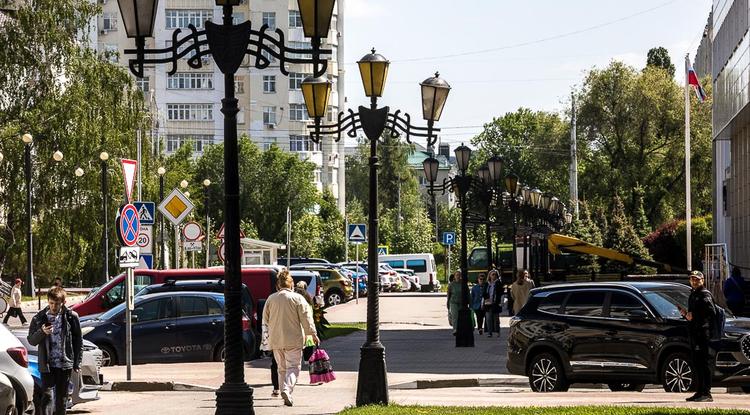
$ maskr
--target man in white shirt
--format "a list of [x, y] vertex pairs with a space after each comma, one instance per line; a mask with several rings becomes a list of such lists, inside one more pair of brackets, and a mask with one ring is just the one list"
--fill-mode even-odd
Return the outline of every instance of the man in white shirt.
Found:
[[302, 354], [306, 336], [312, 336], [315, 345], [319, 343], [311, 309], [306, 299], [293, 291], [293, 279], [285, 269], [277, 276], [277, 286], [279, 290], [267, 299], [263, 313], [263, 322], [268, 325], [268, 347], [273, 351], [274, 357], [278, 365], [279, 380], [283, 382], [281, 394], [286, 406], [293, 406], [292, 393], [300, 371]]

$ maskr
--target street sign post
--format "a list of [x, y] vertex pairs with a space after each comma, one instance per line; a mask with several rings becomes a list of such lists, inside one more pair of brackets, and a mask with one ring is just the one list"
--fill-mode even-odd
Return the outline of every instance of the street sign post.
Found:
[[348, 230], [347, 234], [349, 242], [366, 242], [366, 224], [348, 224]]
[[184, 225], [182, 230], [182, 234], [186, 241], [190, 241], [190, 242], [198, 240], [203, 234], [202, 227], [197, 222], [191, 221]]
[[203, 245], [201, 241], [186, 241], [183, 246], [187, 253], [188, 252], [198, 252], [202, 250], [203, 249]]
[[140, 249], [141, 254], [153, 254], [153, 225], [141, 225], [139, 234], [137, 239], [136, 244]]
[[127, 202], [130, 203], [132, 199], [132, 191], [135, 180], [137, 165], [137, 161], [128, 159], [121, 159], [122, 168], [125, 187], [125, 194]]
[[176, 242], [174, 247], [175, 253], [175, 268], [178, 268], [179, 260], [179, 242], [180, 238], [179, 233], [179, 225], [192, 211], [194, 207], [193, 203], [176, 187], [158, 206], [159, 211], [174, 225], [175, 231], [175, 240]]

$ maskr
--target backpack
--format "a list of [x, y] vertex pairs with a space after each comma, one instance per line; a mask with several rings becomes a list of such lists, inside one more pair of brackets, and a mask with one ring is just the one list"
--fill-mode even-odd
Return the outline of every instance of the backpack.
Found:
[[710, 335], [711, 333], [711, 340], [720, 340], [723, 338], [726, 319], [726, 315], [723, 308], [713, 303], [714, 311], [714, 318], [711, 324]]

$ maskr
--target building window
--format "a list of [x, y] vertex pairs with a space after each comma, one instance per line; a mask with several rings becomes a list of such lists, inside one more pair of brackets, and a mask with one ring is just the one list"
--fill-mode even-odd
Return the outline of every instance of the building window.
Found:
[[304, 104], [290, 104], [290, 121], [304, 121], [308, 120], [308, 116], [306, 108]]
[[262, 15], [262, 23], [263, 25], [267, 25], [269, 29], [276, 29], [276, 16], [275, 12], [263, 12]]
[[102, 31], [117, 31], [117, 14], [113, 13], [104, 13], [103, 18]]
[[235, 76], [235, 93], [238, 94], [244, 94], [244, 77], [240, 76]]
[[194, 25], [197, 29], [203, 28], [205, 21], [213, 19], [213, 11], [206, 9], [189, 10], [187, 9], [165, 9], [166, 23], [166, 29], [187, 28], [190, 24]]
[[320, 151], [320, 147], [319, 143], [314, 143], [308, 136], [302, 135], [289, 135], [290, 145], [290, 151], [295, 152]]
[[277, 138], [274, 137], [270, 138], [266, 137], [268, 138], [265, 138], [263, 143], [262, 145], [263, 151], [269, 151], [271, 147], [277, 143]]
[[147, 75], [146, 77], [140, 78], [136, 78], [136, 84], [137, 88], [145, 94], [149, 93], [150, 89], [150, 79]]
[[269, 52], [265, 49], [264, 48], [261, 52], [261, 55], [271, 63], [274, 63], [275, 61], [275, 57]]
[[245, 14], [241, 12], [233, 12], [232, 19], [233, 19], [233, 23], [234, 25], [238, 25], [246, 20], [245, 18]]
[[167, 145], [166, 152], [175, 152], [183, 145], [188, 142], [192, 142], [194, 152], [203, 152], [207, 146], [214, 144], [214, 135], [180, 134], [171, 134], [167, 136], [166, 143]]
[[[292, 49], [297, 49], [310, 51], [312, 47], [310, 41], [289, 41], [289, 47]], [[312, 57], [310, 52], [303, 53], [302, 51], [297, 53], [291, 53], [288, 55], [292, 58], [302, 59]]]
[[275, 93], [276, 91], [276, 76], [274, 75], [263, 75], [263, 92], [266, 93]]
[[263, 107], [263, 121], [264, 125], [276, 125], [276, 111], [275, 107], [271, 106], [265, 106], [267, 107]]
[[119, 62], [119, 49], [117, 44], [105, 44], [104, 47], [105, 56], [110, 62], [115, 63]]
[[202, 90], [209, 90], [213, 89], [213, 73], [201, 72], [196, 73], [177, 73], [168, 77], [168, 82], [167, 89], [179, 89]]
[[326, 116], [328, 122], [333, 122], [338, 120], [338, 108], [333, 106], [328, 106]]
[[310, 74], [297, 73], [289, 73], [288, 80], [289, 78], [289, 89], [292, 90], [299, 90], [301, 89], [301, 85], [304, 79], [308, 76], [310, 76]]
[[314, 173], [314, 181], [317, 183], [321, 183], [321, 171], [319, 170], [315, 170]]
[[301, 28], [303, 27], [302, 22], [301, 13], [297, 10], [290, 10], [289, 13], [289, 27], [292, 28]]
[[167, 104], [167, 110], [168, 120], [173, 121], [213, 121], [213, 104]]

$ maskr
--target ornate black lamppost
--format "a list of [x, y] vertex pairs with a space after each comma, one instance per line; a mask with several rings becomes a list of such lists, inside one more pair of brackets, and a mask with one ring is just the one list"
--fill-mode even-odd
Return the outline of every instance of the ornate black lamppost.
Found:
[[309, 115], [314, 119], [313, 130], [309, 137], [317, 143], [323, 135], [331, 135], [336, 141], [340, 140], [343, 132], [354, 139], [361, 130], [370, 141], [368, 225], [368, 269], [371, 275], [368, 279], [367, 338], [361, 349], [356, 404], [360, 405], [388, 403], [388, 391], [384, 348], [379, 337], [379, 288], [377, 247], [378, 243], [378, 211], [377, 172], [378, 166], [377, 143], [384, 131], [388, 130], [394, 139], [403, 134], [408, 142], [414, 137], [426, 138], [428, 147], [436, 144], [438, 129], [432, 126], [439, 120], [451, 86], [437, 75], [421, 83], [423, 110], [423, 117], [427, 122], [427, 127], [418, 127], [411, 125], [409, 115], [398, 110], [391, 114], [389, 107], [378, 108], [377, 99], [382, 96], [390, 62], [373, 49], [371, 53], [363, 57], [358, 63], [365, 93], [371, 100], [370, 108], [360, 106], [357, 111], [339, 112], [336, 124], [321, 125], [322, 118], [325, 114], [331, 89], [331, 82], [326, 77], [309, 77], [302, 82], [302, 89]]
[[437, 179], [437, 175], [439, 164], [438, 160], [432, 157], [423, 160], [423, 166], [426, 178], [429, 182], [428, 193], [439, 191], [444, 193], [448, 190], [458, 193], [459, 204], [461, 212], [461, 253], [460, 264], [462, 275], [462, 304], [456, 320], [456, 347], [474, 347], [473, 326], [468, 301], [468, 281], [467, 224], [467, 217], [468, 207], [467, 194], [471, 189], [473, 185], [481, 185], [481, 181], [467, 174], [471, 154], [471, 150], [463, 144], [455, 149], [457, 165], [460, 174], [453, 177], [445, 178], [442, 184], [436, 186], [434, 183]]
[[187, 64], [193, 68], [201, 68], [203, 57], [210, 55], [223, 74], [225, 94], [221, 111], [224, 115], [225, 242], [225, 337], [226, 353], [224, 382], [216, 393], [216, 414], [253, 414], [252, 389], [244, 382], [242, 334], [240, 233], [237, 125], [238, 101], [235, 96], [234, 76], [247, 54], [254, 58], [253, 66], [259, 69], [267, 68], [271, 62], [268, 55], [278, 60], [281, 73], [288, 74], [285, 63], [311, 64], [315, 77], [323, 76], [327, 68], [327, 60], [321, 59], [331, 54], [330, 49], [321, 49], [321, 39], [328, 36], [335, 0], [298, 0], [305, 36], [311, 38], [311, 49], [288, 48], [285, 44], [283, 31], [277, 29], [275, 33], [267, 33], [268, 27], [264, 24], [259, 30], [253, 29], [250, 21], [233, 24], [233, 7], [240, 4], [242, 0], [215, 0], [216, 6], [223, 6], [222, 25], [207, 21], [202, 31], [189, 24], [189, 34], [180, 38], [181, 29], [174, 30], [170, 48], [146, 50], [144, 38], [152, 36], [158, 0], [118, 0], [127, 36], [135, 39], [136, 49], [124, 50], [125, 55], [136, 55], [129, 62], [130, 71], [137, 76], [143, 76], [144, 64], [170, 64], [169, 75], [176, 73], [178, 59], [188, 57]]

